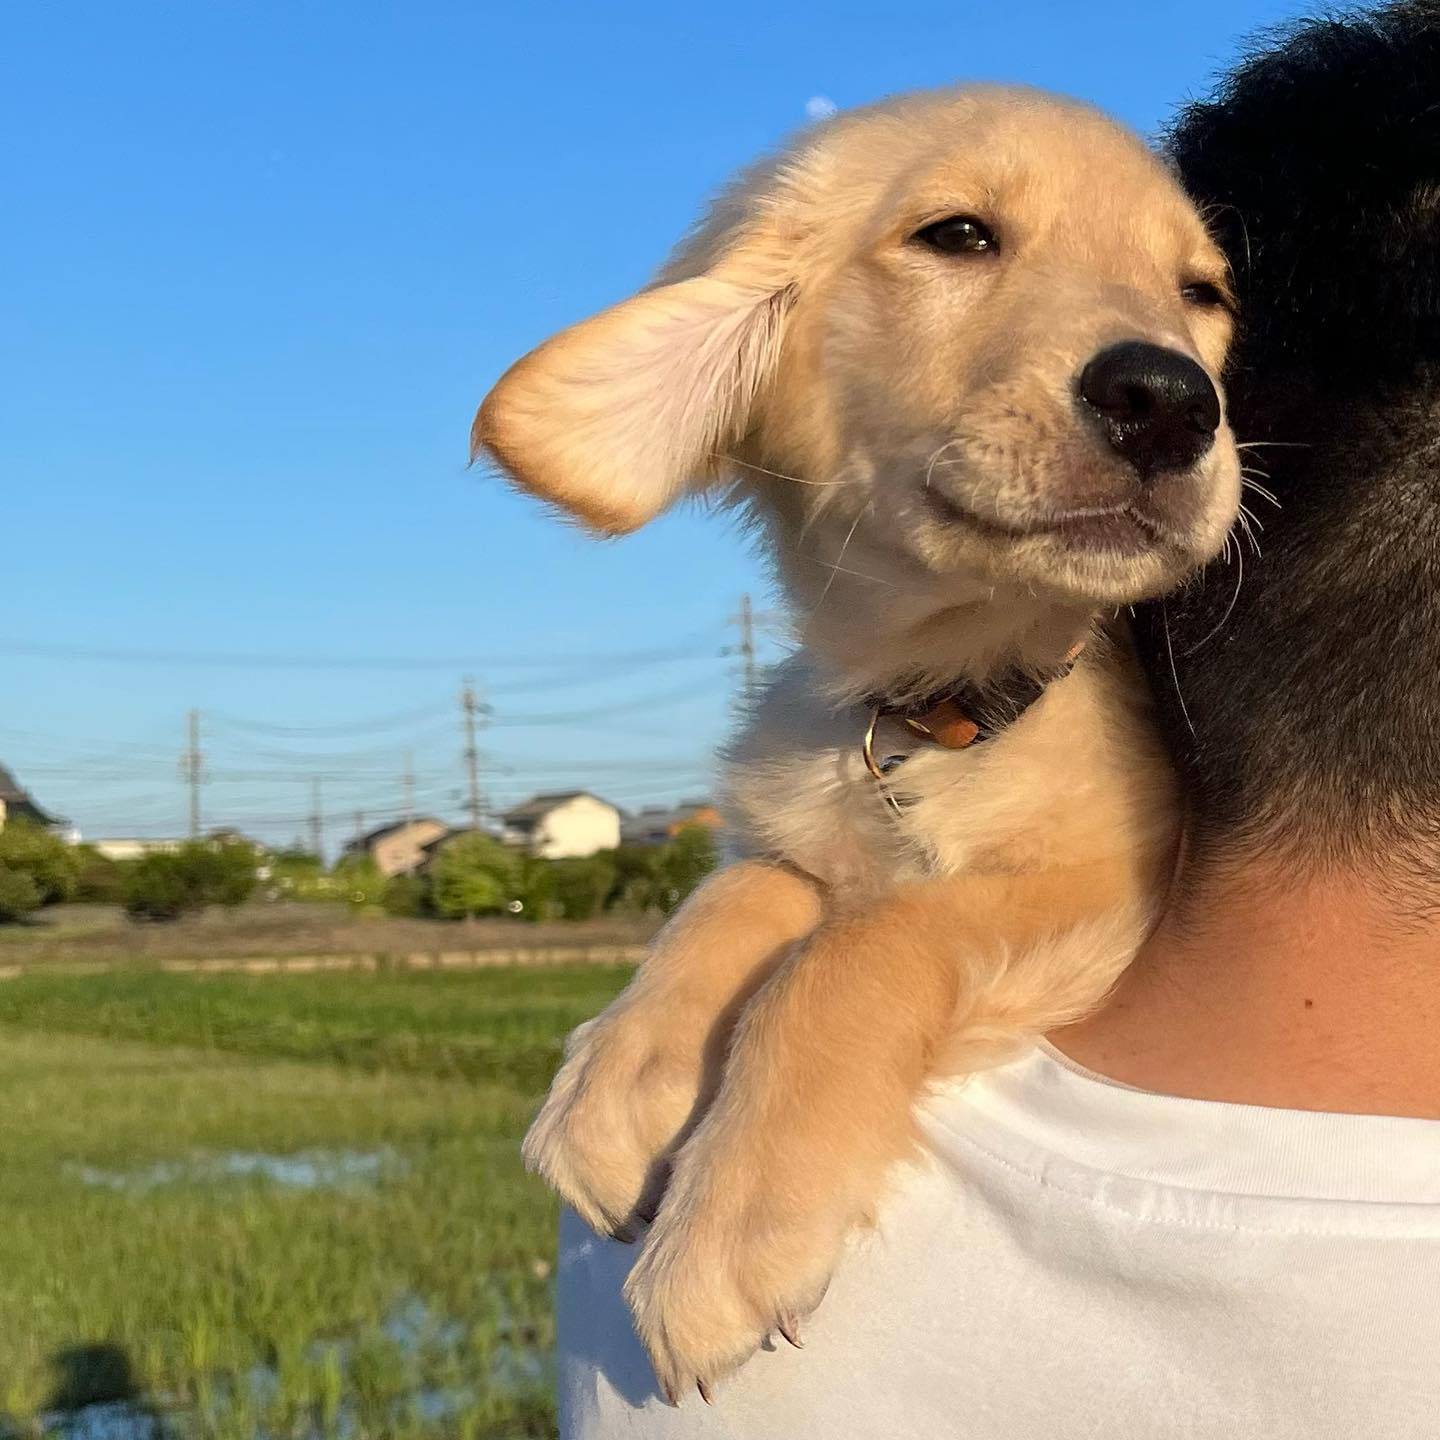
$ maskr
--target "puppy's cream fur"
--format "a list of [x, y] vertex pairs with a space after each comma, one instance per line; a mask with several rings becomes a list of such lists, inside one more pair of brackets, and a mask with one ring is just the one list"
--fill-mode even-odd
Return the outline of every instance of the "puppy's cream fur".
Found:
[[[912, 1106], [930, 1077], [971, 1072], [1096, 1004], [1135, 948], [1171, 854], [1174, 802], [1123, 641], [1094, 632], [1097, 613], [1165, 591], [1217, 551], [1238, 509], [1239, 469], [1228, 426], [1191, 470], [1140, 483], [1075, 400], [1079, 370], [1109, 344], [1137, 339], [1183, 351], [1217, 377], [1231, 333], [1226, 308], [1187, 300], [1187, 286], [1226, 286], [1221, 258], [1180, 189], [1140, 141], [1087, 107], [1026, 91], [977, 88], [909, 97], [832, 120], [735, 184], [649, 290], [551, 340], [510, 370], [480, 407], [473, 439], [521, 485], [606, 534], [635, 529], [692, 487], [711, 487], [750, 516], [774, 559], [800, 642], [727, 757], [728, 812], [743, 860], [703, 887], [671, 924], [624, 997], [575, 1036], [525, 1155], [593, 1225], [619, 1231], [662, 1204], [627, 1288], [666, 1391], [723, 1374], [777, 1327], [791, 1334], [820, 1295], [846, 1233], [869, 1213], [887, 1168], [912, 1146]], [[1011, 664], [1045, 670], [1093, 633], [1082, 662], [997, 740], [965, 751], [944, 751], [882, 726], [880, 752], [910, 757], [881, 788], [860, 761], [866, 696], [917, 697]], [[982, 218], [999, 240], [987, 253], [942, 255], [915, 238], [930, 222], [959, 214]], [[1134, 530], [1109, 544], [1086, 528], [1100, 518]]]

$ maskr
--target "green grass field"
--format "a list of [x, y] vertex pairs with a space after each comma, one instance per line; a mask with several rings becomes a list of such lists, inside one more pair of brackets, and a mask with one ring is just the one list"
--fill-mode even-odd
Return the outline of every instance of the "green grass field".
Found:
[[152, 1408], [165, 1435], [308, 1437], [471, 1436], [510, 1440], [554, 1434], [548, 1368], [555, 1205], [518, 1164], [517, 1142], [558, 1058], [562, 1035], [619, 991], [625, 971], [589, 968], [257, 977], [172, 975], [140, 970], [77, 977], [36, 972], [0, 984], [0, 1085], [4, 1122], [0, 1207], [5, 1236], [0, 1267], [0, 1434], [40, 1434], [60, 1410], [126, 1398]]

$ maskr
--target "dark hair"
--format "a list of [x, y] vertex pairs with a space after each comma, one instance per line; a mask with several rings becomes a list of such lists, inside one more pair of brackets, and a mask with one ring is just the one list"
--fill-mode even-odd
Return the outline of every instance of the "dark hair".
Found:
[[1243, 322], [1228, 380], [1230, 411], [1252, 482], [1245, 499], [1257, 522], [1258, 555], [1243, 534], [1191, 586], [1137, 616], [1137, 639], [1189, 806], [1191, 841], [1197, 853], [1270, 843], [1321, 863], [1378, 857], [1440, 877], [1440, 149], [1440, 0], [1413, 0], [1378, 11], [1309, 21], [1266, 37], [1210, 98], [1182, 112], [1168, 143], [1184, 184], [1203, 207], [1233, 269]]

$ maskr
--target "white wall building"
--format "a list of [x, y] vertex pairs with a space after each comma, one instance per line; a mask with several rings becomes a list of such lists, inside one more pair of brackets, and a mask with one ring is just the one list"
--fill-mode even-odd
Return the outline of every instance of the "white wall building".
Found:
[[104, 858], [118, 862], [134, 861], [153, 853], [172, 853], [178, 851], [185, 842], [179, 839], [138, 837], [104, 837], [88, 842]]
[[509, 843], [523, 846], [533, 855], [548, 859], [577, 858], [618, 847], [621, 836], [621, 815], [617, 807], [588, 792], [565, 792], [556, 794], [541, 794], [501, 815], [502, 837]]

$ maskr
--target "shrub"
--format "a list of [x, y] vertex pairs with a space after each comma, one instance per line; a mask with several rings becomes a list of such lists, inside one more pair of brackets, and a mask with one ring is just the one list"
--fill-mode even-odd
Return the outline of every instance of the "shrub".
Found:
[[193, 867], [187, 865], [179, 853], [156, 852], [146, 855], [135, 862], [126, 878], [125, 911], [135, 919], [154, 921], [174, 920], [185, 913], [202, 908], [204, 903], [196, 886]]
[[0, 923], [11, 923], [24, 919], [42, 904], [39, 889], [32, 877], [24, 872], [0, 865]]
[[90, 844], [75, 847], [76, 877], [75, 887], [71, 898], [77, 901], [96, 904], [120, 904], [124, 901], [126, 881], [126, 866], [103, 855]]
[[648, 846], [625, 845], [609, 853], [608, 858], [614, 870], [615, 877], [604, 908], [639, 914], [651, 910], [655, 904], [657, 850]]
[[507, 905], [507, 911], [523, 921], [534, 923], [555, 918], [559, 913], [559, 907], [554, 897], [555, 879], [553, 862], [542, 858], [525, 856], [520, 861], [519, 878], [515, 894]]
[[431, 905], [438, 915], [452, 919], [504, 912], [512, 900], [523, 899], [523, 856], [492, 838], [479, 832], [458, 835], [440, 848], [429, 868]]
[[79, 865], [75, 851], [46, 829], [24, 821], [15, 821], [0, 828], [0, 867], [28, 876], [38, 895], [40, 905], [50, 905], [69, 898], [74, 892]]
[[326, 872], [322, 859], [311, 852], [299, 849], [291, 849], [275, 854], [269, 863], [271, 881], [278, 891], [288, 898], [303, 901], [332, 900], [335, 896], [335, 887]]
[[605, 853], [588, 857], [563, 859], [551, 862], [548, 868], [549, 889], [558, 917], [568, 920], [588, 920], [601, 911], [614, 887], [618, 872], [615, 864]]
[[347, 855], [337, 862], [331, 876], [333, 893], [357, 910], [384, 905], [388, 886], [386, 878], [368, 855]]
[[182, 847], [176, 854], [191, 873], [201, 906], [213, 904], [231, 908], [238, 907], [251, 897], [257, 885], [258, 854], [247, 842], [226, 839], [191, 843]]
[[157, 921], [171, 920], [214, 904], [234, 908], [250, 897], [256, 886], [257, 855], [254, 848], [244, 842], [226, 841], [190, 842], [174, 851], [149, 854], [134, 864], [126, 880], [125, 908], [133, 918]]
[[380, 902], [386, 914], [399, 918], [417, 918], [427, 914], [429, 907], [429, 888], [423, 878], [416, 874], [392, 876], [384, 885]]
[[713, 831], [705, 825], [691, 824], [683, 827], [659, 852], [656, 859], [656, 905], [667, 914], [675, 910], [716, 867], [718, 860], [718, 851]]

